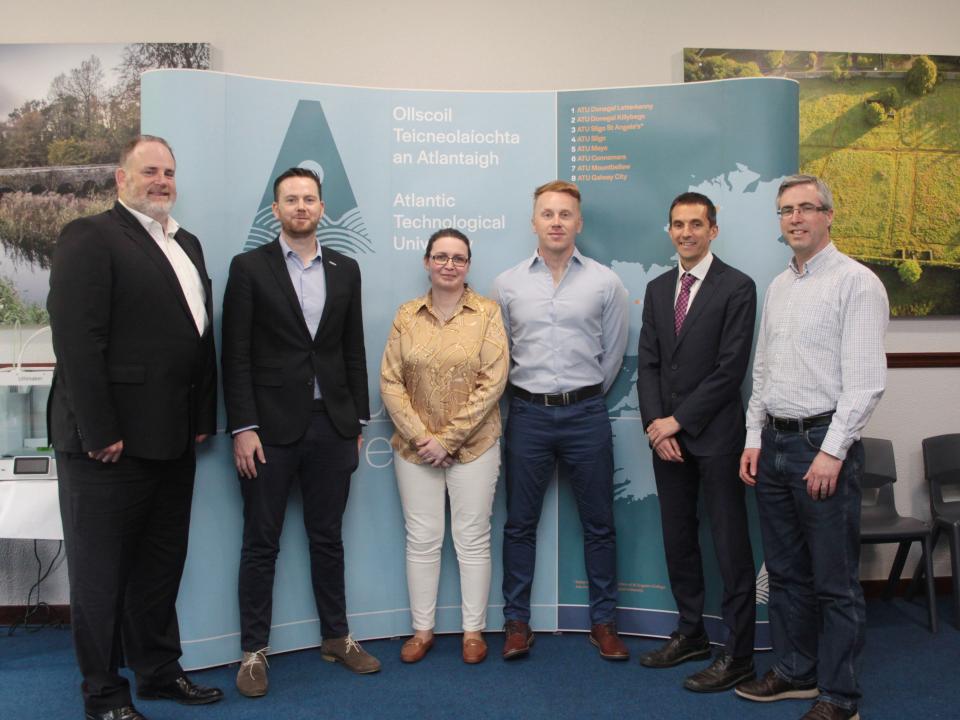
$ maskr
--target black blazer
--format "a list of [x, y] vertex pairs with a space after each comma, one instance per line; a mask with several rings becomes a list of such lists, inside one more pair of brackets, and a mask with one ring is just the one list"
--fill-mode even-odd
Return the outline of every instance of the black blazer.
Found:
[[654, 419], [673, 415], [683, 428], [677, 437], [693, 455], [710, 456], [741, 452], [746, 438], [741, 388], [749, 362], [756, 316], [756, 288], [752, 279], [714, 256], [711, 266], [689, 309], [678, 337], [674, 333], [674, 299], [678, 270], [674, 268], [648, 283], [643, 308], [643, 320], [638, 349], [638, 390], [641, 415], [645, 429]]
[[287, 444], [298, 440], [306, 430], [312, 413], [313, 387], [316, 378], [332, 424], [343, 437], [356, 437], [361, 431], [360, 420], [369, 420], [369, 405], [361, 304], [361, 279], [357, 262], [325, 246], [321, 252], [326, 284], [326, 300], [315, 338], [310, 335], [277, 238], [271, 243], [236, 256], [231, 263], [224, 299], [222, 327], [222, 360], [225, 403], [230, 431], [255, 425], [264, 444]]
[[[70, 222], [62, 231], [53, 255], [47, 304], [57, 362], [48, 407], [48, 435], [57, 451], [84, 452], [99, 450], [123, 439], [125, 455], [149, 459], [175, 459], [192, 446], [195, 435], [216, 432], [216, 363], [212, 330], [199, 334], [174, 269], [158, 245], [130, 212], [119, 203], [104, 213]], [[212, 322], [212, 290], [198, 239], [181, 228], [174, 237], [197, 268], [206, 293], [206, 311]]]

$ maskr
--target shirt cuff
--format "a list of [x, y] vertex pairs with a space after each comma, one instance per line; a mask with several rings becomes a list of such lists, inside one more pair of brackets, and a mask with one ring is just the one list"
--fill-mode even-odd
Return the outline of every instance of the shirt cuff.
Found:
[[849, 448], [853, 441], [845, 438], [840, 431], [835, 430], [831, 425], [820, 447], [820, 451], [830, 455], [840, 460], [845, 460]]
[[747, 430], [744, 448], [747, 449], [760, 448], [762, 443], [761, 441], [762, 435], [762, 428], [752, 429], [754, 428], [748, 428]]
[[239, 428], [231, 431], [231, 437], [238, 435], [240, 433], [250, 430], [254, 430], [259, 429], [259, 425], [251, 425], [245, 427]]

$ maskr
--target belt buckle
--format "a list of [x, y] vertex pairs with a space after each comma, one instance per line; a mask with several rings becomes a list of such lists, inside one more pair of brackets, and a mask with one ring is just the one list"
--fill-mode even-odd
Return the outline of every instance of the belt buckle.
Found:
[[550, 394], [544, 394], [544, 405], [548, 407], [562, 407], [569, 404], [569, 393], [563, 392], [564, 393]]

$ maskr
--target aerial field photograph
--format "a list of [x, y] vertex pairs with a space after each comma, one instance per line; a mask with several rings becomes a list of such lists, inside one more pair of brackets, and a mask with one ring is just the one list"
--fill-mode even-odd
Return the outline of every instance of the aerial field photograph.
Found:
[[960, 58], [952, 56], [836, 52], [691, 48], [684, 49], [684, 80], [688, 82], [741, 77], [774, 76], [798, 80], [800, 87], [799, 150], [800, 172], [821, 176], [833, 190], [836, 211], [831, 236], [838, 248], [871, 268], [883, 281], [889, 296], [892, 317], [960, 315]]

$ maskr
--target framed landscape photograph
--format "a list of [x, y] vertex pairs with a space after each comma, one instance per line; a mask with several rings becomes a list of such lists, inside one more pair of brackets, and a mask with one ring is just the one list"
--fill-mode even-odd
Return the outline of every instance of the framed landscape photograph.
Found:
[[0, 325], [47, 323], [45, 305], [51, 256], [61, 227], [74, 218], [97, 213], [110, 207], [115, 199], [114, 172], [121, 147], [140, 131], [140, 73], [153, 68], [209, 68], [210, 50], [208, 43], [134, 43], [130, 44], [0, 44]]
[[830, 236], [840, 249], [870, 267], [883, 281], [890, 299], [892, 317], [960, 316], [960, 57], [950, 56], [841, 52], [689, 48], [684, 50], [684, 78], [686, 82], [761, 75], [794, 78], [800, 85], [799, 152], [800, 172], [822, 176], [832, 189], [837, 210]]

